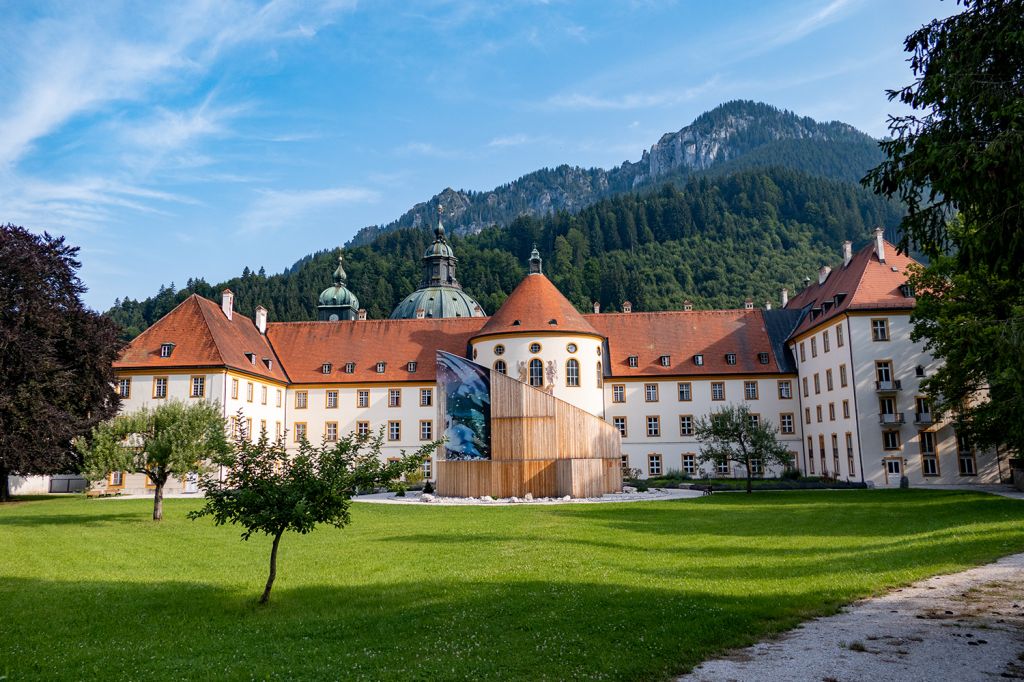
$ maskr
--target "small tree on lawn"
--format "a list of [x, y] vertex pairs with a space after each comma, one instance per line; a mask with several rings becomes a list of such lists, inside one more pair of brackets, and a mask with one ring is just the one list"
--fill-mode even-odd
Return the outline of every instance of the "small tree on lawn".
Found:
[[275, 580], [278, 548], [282, 536], [288, 529], [305, 535], [322, 522], [341, 528], [350, 522], [349, 508], [352, 495], [360, 491], [389, 486], [406, 474], [416, 471], [437, 447], [439, 443], [426, 444], [411, 455], [404, 452], [399, 460], [386, 463], [381, 462], [382, 433], [370, 438], [351, 434], [334, 443], [325, 443], [315, 447], [303, 438], [296, 455], [287, 453], [282, 441], [271, 442], [264, 432], [255, 444], [242, 435], [236, 438], [228, 463], [228, 472], [223, 481], [206, 475], [199, 484], [205, 495], [205, 507], [188, 515], [193, 519], [210, 515], [217, 525], [231, 523], [243, 526], [242, 539], [247, 540], [255, 533], [264, 533], [273, 538], [268, 579], [259, 603], [267, 604]]
[[752, 492], [753, 462], [758, 461], [763, 468], [772, 465], [792, 466], [792, 453], [776, 440], [777, 429], [770, 421], [753, 419], [749, 408], [744, 405], [729, 405], [707, 417], [700, 417], [695, 424], [695, 434], [701, 445], [700, 460], [704, 462], [725, 463], [736, 460], [746, 467], [747, 493]]
[[201, 401], [186, 404], [174, 399], [151, 409], [145, 408], [118, 416], [94, 428], [88, 441], [80, 438], [75, 444], [84, 457], [84, 475], [91, 481], [102, 480], [115, 470], [146, 474], [154, 487], [153, 520], [162, 520], [164, 486], [169, 479], [203, 471], [213, 462], [219, 462], [230, 450], [225, 434], [225, 424], [217, 404]]

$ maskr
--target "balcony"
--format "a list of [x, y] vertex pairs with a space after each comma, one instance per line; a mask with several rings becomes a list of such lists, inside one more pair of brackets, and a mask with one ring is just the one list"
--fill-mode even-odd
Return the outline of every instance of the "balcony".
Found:
[[900, 380], [892, 380], [888, 381], [876, 381], [876, 392], [880, 394], [891, 393], [896, 393], [902, 389]]
[[940, 415], [929, 412], [915, 412], [915, 416], [914, 423], [918, 425], [932, 425], [938, 422], [940, 418]]
[[883, 425], [901, 425], [905, 423], [904, 413], [900, 412], [901, 413], [883, 413], [879, 414], [879, 423]]

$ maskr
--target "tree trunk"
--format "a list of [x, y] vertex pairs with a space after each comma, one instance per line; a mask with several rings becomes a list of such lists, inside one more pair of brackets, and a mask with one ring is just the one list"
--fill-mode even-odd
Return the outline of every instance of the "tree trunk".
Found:
[[9, 471], [4, 466], [0, 465], [0, 503], [10, 501], [9, 476]]
[[156, 521], [161, 521], [163, 518], [163, 501], [165, 480], [155, 481], [154, 499], [153, 520]]
[[276, 575], [276, 565], [279, 542], [284, 531], [284, 528], [280, 528], [274, 537], [270, 559], [270, 567], [268, 579], [263, 593], [259, 601], [260, 604], [266, 604], [269, 600], [271, 591]]
[[752, 480], [751, 463], [749, 458], [747, 458], [747, 464], [746, 468], [747, 472], [746, 474], [747, 482], [747, 486], [746, 491], [748, 494], [752, 493]]

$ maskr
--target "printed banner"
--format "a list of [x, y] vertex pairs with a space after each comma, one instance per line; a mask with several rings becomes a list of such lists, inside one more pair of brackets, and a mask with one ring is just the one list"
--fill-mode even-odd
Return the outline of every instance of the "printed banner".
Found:
[[437, 351], [437, 380], [439, 389], [445, 400], [444, 428], [445, 446], [445, 459], [450, 460], [489, 460], [491, 456], [490, 429], [490, 378], [489, 369], [463, 358], [441, 351]]

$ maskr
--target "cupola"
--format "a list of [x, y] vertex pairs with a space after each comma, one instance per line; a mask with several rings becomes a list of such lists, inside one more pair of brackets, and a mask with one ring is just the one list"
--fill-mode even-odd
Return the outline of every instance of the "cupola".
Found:
[[338, 264], [333, 274], [333, 285], [324, 290], [320, 295], [318, 303], [318, 320], [325, 321], [352, 320], [356, 319], [359, 308], [358, 298], [346, 287], [347, 281], [347, 275], [343, 267], [343, 254], [339, 253], [338, 258]]

